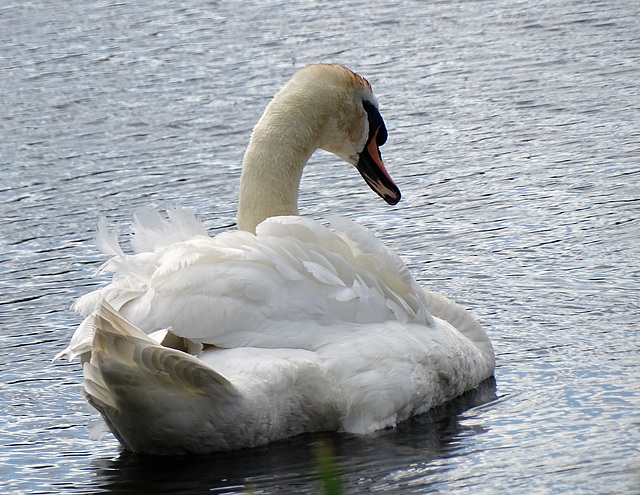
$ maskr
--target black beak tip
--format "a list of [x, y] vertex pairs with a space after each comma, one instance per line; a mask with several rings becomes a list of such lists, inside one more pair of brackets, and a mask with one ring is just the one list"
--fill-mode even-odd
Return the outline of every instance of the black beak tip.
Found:
[[389, 205], [393, 206], [397, 204], [400, 200], [401, 198], [401, 194], [399, 190], [398, 189], [397, 193], [392, 195], [388, 194], [383, 197], [383, 198]]

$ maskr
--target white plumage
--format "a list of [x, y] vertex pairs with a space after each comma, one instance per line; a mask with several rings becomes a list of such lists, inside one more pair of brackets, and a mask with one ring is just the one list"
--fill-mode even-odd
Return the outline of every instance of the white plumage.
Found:
[[198, 453], [252, 446], [304, 432], [330, 430], [364, 433], [388, 427], [474, 388], [494, 372], [493, 349], [483, 330], [466, 311], [444, 297], [419, 288], [401, 259], [382, 245], [368, 230], [344, 218], [331, 218], [329, 226], [297, 216], [297, 191], [302, 169], [312, 151], [321, 146], [355, 164], [371, 187], [392, 205], [399, 200], [399, 192], [384, 169], [378, 150], [387, 135], [368, 82], [341, 66], [319, 65], [300, 70], [275, 98], [256, 127], [244, 161], [238, 217], [240, 230], [210, 237], [191, 212], [177, 207], [168, 211], [168, 218], [148, 209], [136, 215], [133, 227], [133, 254], [126, 254], [102, 220], [97, 241], [101, 250], [113, 256], [102, 269], [113, 273], [112, 283], [81, 298], [74, 307], [86, 317], [61, 355], [82, 358], [87, 400], [100, 411], [110, 429], [126, 449], [153, 454]]

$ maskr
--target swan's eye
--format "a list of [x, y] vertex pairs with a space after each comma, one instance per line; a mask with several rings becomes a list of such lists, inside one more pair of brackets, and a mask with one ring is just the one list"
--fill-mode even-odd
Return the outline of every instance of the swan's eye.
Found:
[[377, 108], [370, 102], [366, 100], [363, 100], [363, 107], [367, 114], [369, 125], [369, 132], [368, 141], [369, 143], [377, 132], [376, 142], [377, 146], [381, 146], [387, 141], [387, 130], [383, 120]]

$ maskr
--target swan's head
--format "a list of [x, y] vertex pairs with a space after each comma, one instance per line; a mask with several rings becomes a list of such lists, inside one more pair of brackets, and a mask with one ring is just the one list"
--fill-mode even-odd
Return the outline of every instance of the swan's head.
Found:
[[367, 80], [341, 65], [315, 64], [306, 67], [297, 72], [288, 85], [299, 90], [312, 98], [311, 103], [320, 109], [319, 122], [325, 122], [324, 127], [319, 134], [320, 140], [318, 147], [333, 153], [347, 162], [355, 165], [368, 185], [389, 204], [394, 205], [401, 199], [401, 193], [387, 172], [378, 149], [387, 141], [387, 129], [378, 109], [378, 103]]
[[341, 65], [318, 64], [309, 66], [297, 72], [268, 105], [262, 117], [254, 129], [243, 163], [237, 219], [239, 229], [253, 232], [258, 224], [268, 217], [284, 215], [297, 215], [298, 190], [303, 168], [311, 155], [318, 148], [326, 150], [356, 166], [369, 186], [388, 203], [394, 205], [401, 199], [400, 191], [386, 171], [378, 149], [387, 140], [387, 130], [378, 110], [378, 105], [368, 81]]

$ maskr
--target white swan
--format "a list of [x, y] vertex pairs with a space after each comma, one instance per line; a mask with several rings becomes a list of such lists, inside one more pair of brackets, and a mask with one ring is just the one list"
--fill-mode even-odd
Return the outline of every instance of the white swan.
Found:
[[303, 166], [316, 148], [324, 148], [356, 166], [372, 189], [393, 205], [401, 194], [385, 170], [377, 147], [386, 141], [386, 130], [368, 81], [341, 66], [323, 64], [305, 67], [275, 96], [254, 130], [243, 164], [238, 213], [238, 230], [210, 238], [191, 212], [178, 208], [169, 211], [169, 219], [149, 210], [135, 216], [132, 254], [125, 254], [102, 220], [97, 245], [112, 256], [103, 269], [114, 272], [112, 283], [81, 298], [74, 307], [87, 316], [60, 357], [82, 357], [85, 396], [100, 412], [112, 432], [126, 449], [150, 454], [199, 453], [253, 446], [304, 432], [331, 430], [364, 433], [392, 426], [477, 386], [494, 372], [494, 355], [490, 342], [479, 324], [463, 309], [446, 298], [419, 288], [398, 256], [388, 250], [365, 229], [345, 219], [333, 218], [329, 227], [297, 215], [297, 193]]

